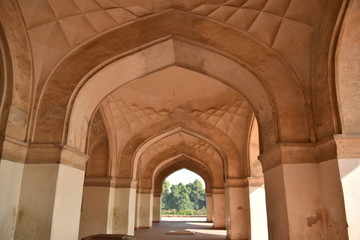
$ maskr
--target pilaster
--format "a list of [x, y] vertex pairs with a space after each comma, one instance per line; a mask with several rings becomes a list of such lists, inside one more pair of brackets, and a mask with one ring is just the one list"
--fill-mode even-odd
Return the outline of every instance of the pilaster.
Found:
[[111, 179], [108, 177], [86, 177], [84, 184], [80, 223], [79, 238], [81, 239], [87, 236], [94, 235], [100, 233], [106, 233], [107, 229], [108, 211], [109, 200], [110, 192], [110, 183]]
[[161, 204], [162, 200], [161, 193], [154, 193], [153, 196], [153, 223], [159, 223], [161, 219]]
[[221, 188], [213, 188], [212, 191], [212, 197], [213, 203], [212, 207], [213, 211], [213, 225], [214, 229], [225, 229], [226, 227], [226, 214], [225, 204], [226, 206], [225, 199], [225, 190]]
[[117, 234], [121, 234], [134, 235], [135, 221], [136, 190], [137, 182], [130, 179], [120, 179], [112, 178], [110, 184], [109, 203], [108, 208], [108, 212], [107, 233]]
[[[39, 157], [39, 164], [36, 160], [36, 156], [29, 146], [27, 153], [26, 163], [24, 167], [22, 178], [19, 202], [19, 211], [15, 233], [15, 239], [49, 239], [54, 240], [66, 238], [69, 239], [74, 239], [78, 238], [82, 194], [84, 177], [84, 168], [87, 160], [87, 156], [75, 150], [64, 147], [61, 152], [59, 160], [55, 164], [53, 159], [45, 160], [45, 148], [50, 152], [57, 151], [48, 146], [40, 149], [44, 150]], [[77, 161], [76, 167], [68, 163], [73, 161]], [[36, 150], [40, 150], [39, 146]], [[28, 161], [30, 159], [35, 161]]]
[[207, 222], [212, 222], [213, 220], [213, 205], [212, 207], [213, 203], [212, 194], [211, 192], [207, 192], [206, 195], [206, 202], [207, 218]]
[[339, 178], [336, 173], [336, 169], [331, 164], [332, 158], [336, 156], [334, 149], [334, 145], [330, 140], [314, 144], [281, 143], [259, 157], [263, 165], [266, 190], [267, 211], [269, 231], [269, 239], [289, 239], [293, 240], [302, 239], [320, 239], [324, 237], [327, 239], [346, 239], [347, 237], [344, 214], [343, 215], [344, 208], [341, 204], [342, 195], [339, 186]]
[[137, 208], [138, 214], [138, 228], [141, 229], [148, 229], [152, 227], [153, 209], [153, 194], [152, 189], [139, 189], [138, 192], [138, 204]]
[[248, 186], [248, 182], [246, 178], [228, 178], [226, 182], [226, 219], [227, 239], [232, 240], [246, 240], [250, 239], [250, 211]]

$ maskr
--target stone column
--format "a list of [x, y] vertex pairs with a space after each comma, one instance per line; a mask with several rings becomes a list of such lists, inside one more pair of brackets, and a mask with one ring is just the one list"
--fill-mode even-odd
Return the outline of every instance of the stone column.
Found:
[[120, 179], [112, 178], [111, 181], [111, 185], [109, 193], [108, 217], [107, 228], [107, 233], [116, 234], [121, 234], [134, 235], [135, 221], [136, 190], [136, 186], [137, 182], [130, 179]]
[[217, 189], [213, 188], [212, 190], [213, 210], [213, 225], [214, 229], [225, 229], [226, 227], [226, 222], [225, 217], [226, 219], [225, 212], [225, 190], [223, 189]]
[[210, 192], [208, 193], [206, 193], [206, 202], [207, 218], [207, 222], [212, 222], [213, 218], [213, 208], [212, 204], [213, 206], [212, 193]]
[[159, 223], [161, 219], [161, 206], [162, 200], [161, 193], [154, 193], [153, 200], [153, 220], [151, 220], [155, 223]]
[[249, 200], [248, 183], [246, 178], [228, 178], [226, 184], [226, 223], [227, 235], [226, 239], [237, 240], [246, 240], [250, 239], [250, 211]]
[[[337, 164], [338, 165], [341, 182], [344, 198], [344, 202], [348, 227], [349, 239], [360, 239], [360, 191], [358, 190], [360, 185], [360, 135], [335, 135], [335, 139], [337, 147], [337, 155], [338, 159]], [[336, 165], [335, 161], [332, 165]]]
[[0, 239], [12, 239], [14, 238], [17, 219], [19, 212], [19, 202], [21, 190], [22, 179], [26, 156], [27, 146], [23, 144], [13, 141], [5, 140], [3, 144], [2, 158], [0, 162], [0, 224]]
[[87, 236], [103, 233], [107, 233], [108, 210], [110, 189], [110, 178], [106, 177], [86, 177], [84, 185], [81, 213], [80, 225], [79, 238], [81, 239]]
[[153, 194], [151, 189], [140, 189], [138, 193], [138, 209], [137, 207], [138, 215], [137, 213], [138, 218], [137, 223], [138, 221], [138, 226], [136, 226], [140, 229], [148, 229], [152, 227], [153, 207]]
[[[80, 214], [84, 175], [84, 168], [87, 160], [87, 156], [70, 148], [66, 147], [61, 150], [52, 146], [34, 145], [27, 148], [27, 163], [23, 169], [22, 179], [19, 200], [19, 210], [15, 232], [15, 239], [48, 239], [52, 240], [65, 239], [77, 239], [79, 231]], [[54, 164], [48, 159], [55, 160]], [[57, 155], [61, 152], [61, 156]]]
[[327, 143], [309, 144], [282, 143], [260, 156], [263, 167], [266, 190], [266, 198], [269, 233], [269, 240], [285, 239], [296, 240], [305, 239], [309, 240], [322, 239], [347, 239], [346, 224], [344, 209], [341, 203], [342, 197], [338, 174], [331, 161], [334, 156], [334, 149], [329, 147]]
[[251, 234], [251, 240], [259, 240], [268, 239], [268, 231], [267, 220], [266, 203], [264, 181], [263, 177], [248, 177], [249, 191], [250, 208]]

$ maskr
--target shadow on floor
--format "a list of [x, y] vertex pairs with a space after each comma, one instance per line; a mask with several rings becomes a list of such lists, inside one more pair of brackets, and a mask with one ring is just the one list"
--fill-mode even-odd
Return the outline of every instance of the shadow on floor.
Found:
[[[203, 240], [224, 240], [226, 235], [226, 230], [216, 230], [212, 229], [212, 223], [207, 223], [205, 218], [195, 217], [197, 218], [187, 217], [183, 217], [179, 218], [175, 217], [169, 217], [167, 218], [162, 218], [161, 223], [154, 223], [152, 229], [141, 230], [137, 230], [135, 233], [136, 240], [140, 240], [165, 239], [180, 239]], [[175, 231], [177, 230], [186, 230], [191, 231], [195, 233], [195, 235], [165, 235], [169, 231]]]

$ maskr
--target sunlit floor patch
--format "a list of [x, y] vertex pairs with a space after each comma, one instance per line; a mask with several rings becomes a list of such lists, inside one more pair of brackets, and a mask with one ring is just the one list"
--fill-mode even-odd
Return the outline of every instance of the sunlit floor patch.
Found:
[[185, 229], [192, 232], [195, 234], [199, 233], [202, 234], [222, 236], [224, 235], [225, 230], [213, 230], [209, 231], [209, 229]]
[[175, 231], [169, 231], [166, 233], [164, 234], [171, 235], [194, 235], [195, 233], [191, 231], [185, 230], [177, 230]]
[[[136, 240], [200, 240], [225, 240], [226, 234], [226, 230], [219, 230], [213, 229], [213, 224], [206, 222], [206, 218], [188, 217], [171, 217], [167, 218], [161, 218], [161, 223], [154, 223], [152, 228], [148, 229], [142, 229], [136, 230], [135, 235]], [[165, 234], [170, 231], [189, 231], [195, 233], [190, 235]]]
[[196, 222], [186, 221], [186, 224], [195, 226], [204, 227], [208, 227], [209, 225], [209, 223], [205, 222]]

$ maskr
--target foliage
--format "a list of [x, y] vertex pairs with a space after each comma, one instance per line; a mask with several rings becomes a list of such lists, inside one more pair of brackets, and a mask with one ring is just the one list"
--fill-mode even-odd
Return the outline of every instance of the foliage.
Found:
[[204, 187], [200, 180], [196, 179], [193, 183], [186, 184], [180, 183], [176, 185], [170, 185], [169, 181], [164, 181], [163, 185], [162, 204], [163, 214], [170, 215], [204, 215], [206, 206], [206, 196]]
[[198, 216], [203, 216], [207, 214], [206, 212], [206, 208], [202, 208], [204, 209], [196, 210], [189, 210], [191, 209], [185, 210], [180, 210], [178, 211], [174, 209], [170, 210], [163, 210], [161, 211], [161, 215], [177, 215]]

